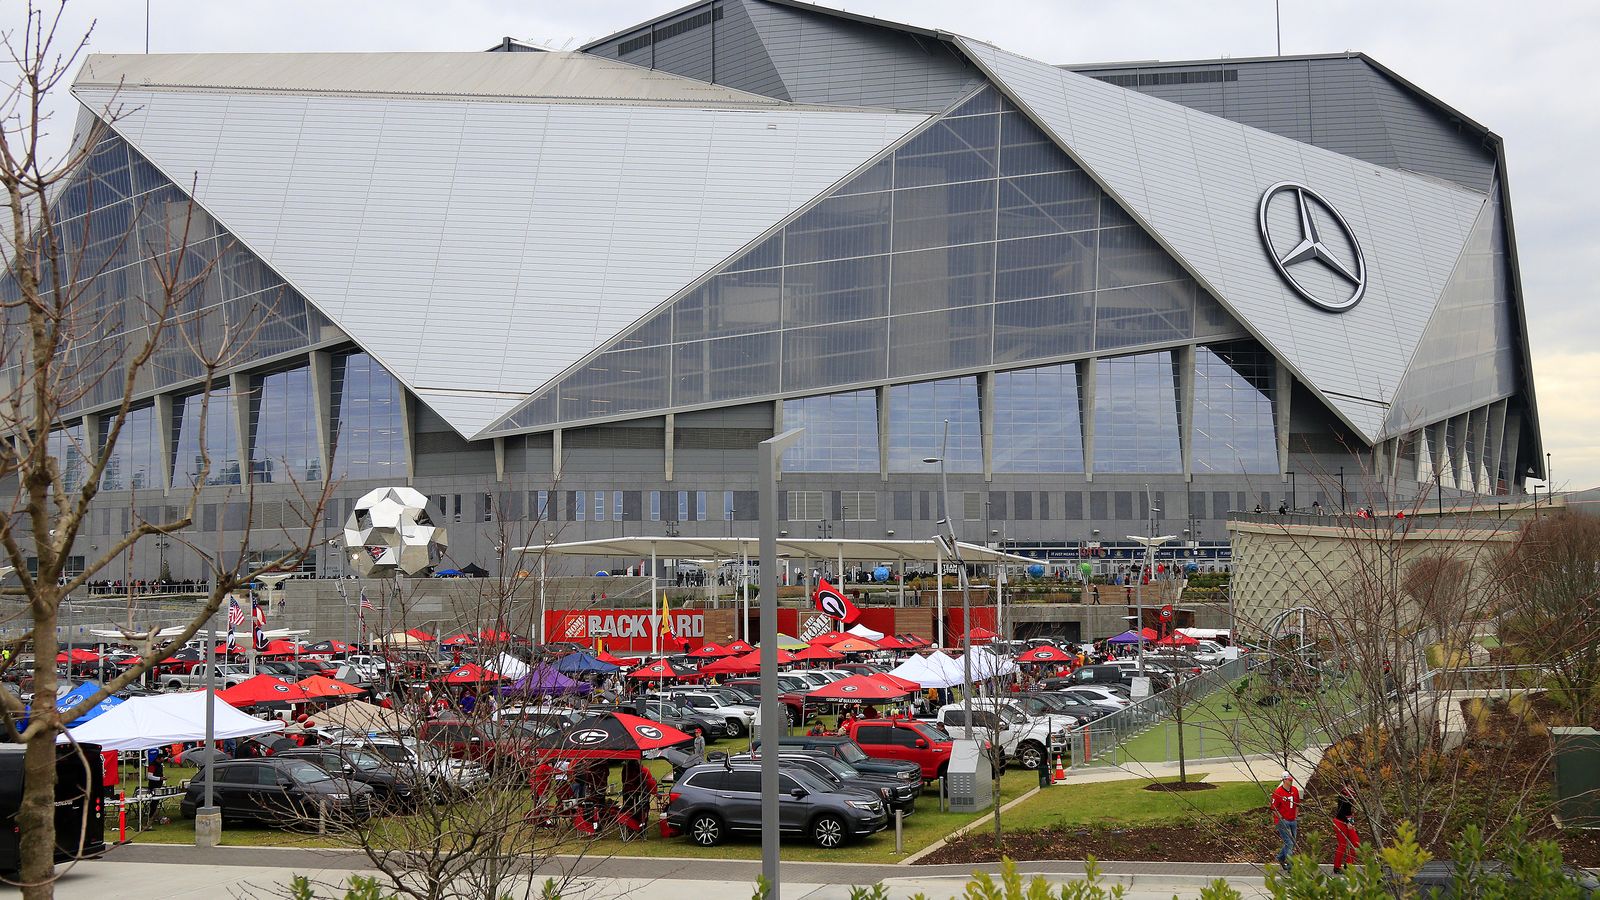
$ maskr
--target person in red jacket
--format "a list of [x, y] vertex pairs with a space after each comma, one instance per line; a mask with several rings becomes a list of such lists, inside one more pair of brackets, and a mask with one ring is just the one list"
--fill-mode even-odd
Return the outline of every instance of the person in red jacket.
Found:
[[1279, 785], [1272, 793], [1269, 804], [1278, 835], [1282, 842], [1282, 846], [1275, 859], [1286, 872], [1289, 867], [1289, 858], [1293, 851], [1297, 835], [1297, 815], [1301, 800], [1301, 793], [1294, 783], [1294, 778], [1290, 772], [1284, 771]]
[[1354, 808], [1353, 788], [1347, 783], [1340, 788], [1333, 817], [1333, 826], [1337, 841], [1333, 862], [1333, 873], [1338, 874], [1342, 873], [1345, 865], [1355, 863], [1360, 845], [1359, 835], [1353, 824]]

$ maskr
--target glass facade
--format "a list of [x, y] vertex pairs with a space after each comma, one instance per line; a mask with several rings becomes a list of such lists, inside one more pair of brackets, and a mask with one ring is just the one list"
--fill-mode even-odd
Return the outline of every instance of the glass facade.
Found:
[[[940, 465], [923, 462], [924, 458], [939, 457], [944, 450], [945, 470], [949, 472], [982, 472], [982, 438], [977, 378], [969, 377], [894, 386], [888, 390], [889, 472], [938, 472]], [[944, 448], [946, 419], [949, 423], [948, 447]]]
[[1080, 412], [1080, 399], [1076, 365], [1068, 364], [996, 373], [993, 382], [993, 470], [999, 473], [1058, 473], [1083, 472], [1084, 466]]
[[208, 394], [194, 394], [174, 402], [174, 467], [172, 483], [176, 487], [186, 487], [200, 483], [207, 485], [236, 485], [242, 483], [242, 466], [233, 395], [225, 389], [214, 389]]
[[68, 428], [52, 431], [47, 438], [47, 451], [57, 462], [64, 490], [68, 493], [74, 493], [82, 487], [88, 467], [88, 462], [83, 453], [82, 427], [75, 425]]
[[407, 477], [404, 404], [403, 390], [397, 380], [366, 353], [358, 352], [334, 357], [331, 384], [331, 432], [334, 442], [331, 477], [341, 480]]
[[251, 479], [258, 483], [320, 481], [322, 468], [316, 417], [317, 408], [309, 368], [301, 368], [255, 377], [250, 404], [250, 415], [252, 442]]
[[784, 401], [783, 410], [784, 430], [803, 426], [805, 432], [782, 456], [782, 471], [803, 472], [879, 472], [878, 416], [875, 389]]
[[1279, 471], [1273, 402], [1274, 359], [1262, 348], [1245, 342], [1195, 348], [1194, 397], [1191, 460], [1193, 472], [1228, 474], [1269, 474]]
[[1098, 473], [1178, 473], [1182, 471], [1177, 383], [1173, 352], [1169, 350], [1096, 360], [1096, 388], [1094, 402], [1094, 471]]
[[1215, 303], [1058, 148], [991, 87], [975, 96], [820, 201], [517, 411], [499, 430], [506, 431], [734, 399], [814, 392], [894, 379], [1190, 340], [1203, 336], [1240, 334]]
[[[152, 315], [167, 305], [163, 279], [176, 285], [158, 350], [136, 378], [135, 390], [143, 394], [201, 378], [204, 373], [191, 343], [212, 352], [233, 335], [248, 334], [248, 342], [229, 351], [230, 364], [242, 364], [301, 349], [313, 341], [326, 321], [297, 293], [120, 138], [108, 132], [95, 146], [86, 163], [60, 193], [55, 210], [55, 232], [72, 274], [82, 273], [73, 284], [75, 338], [67, 360], [80, 368], [72, 376], [87, 389], [67, 412], [121, 401], [124, 376], [123, 357], [147, 341]], [[0, 300], [16, 299], [17, 290], [12, 273], [0, 274]], [[21, 309], [5, 311], [7, 331], [16, 335]], [[9, 361], [22, 358], [7, 352]]]
[[[155, 409], [152, 405], [129, 410], [102, 474], [101, 490], [135, 490], [162, 489], [162, 436], [159, 431]], [[100, 430], [97, 446], [105, 448], [113, 418], [107, 416], [100, 419]]]

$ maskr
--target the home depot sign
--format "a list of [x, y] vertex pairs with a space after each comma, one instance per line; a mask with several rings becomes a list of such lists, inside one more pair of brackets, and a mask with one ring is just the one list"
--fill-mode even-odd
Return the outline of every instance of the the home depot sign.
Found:
[[[619, 650], [650, 651], [652, 637], [659, 623], [659, 616], [654, 616], [647, 610], [555, 610], [546, 612], [546, 632], [549, 640], [592, 644], [595, 639], [604, 639], [608, 649]], [[695, 646], [701, 645], [704, 634], [704, 613], [696, 611], [676, 611], [671, 613], [672, 633], [666, 637], [672, 649], [678, 649], [685, 639]]]

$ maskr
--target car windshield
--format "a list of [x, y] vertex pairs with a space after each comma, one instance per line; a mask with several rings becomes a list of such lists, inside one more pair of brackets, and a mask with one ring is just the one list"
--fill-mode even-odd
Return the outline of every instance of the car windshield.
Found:
[[1037, 715], [1046, 711], [1048, 707], [1044, 701], [1036, 698], [1025, 698], [1017, 701], [1024, 711], [1030, 714]]
[[1008, 706], [1002, 707], [999, 711], [1001, 717], [1007, 724], [1019, 724], [1027, 722], [1027, 717], [1014, 708]]
[[853, 764], [869, 758], [867, 754], [856, 744], [852, 742], [846, 742], [838, 745], [840, 751], [838, 757], [848, 763]]
[[831, 792], [835, 786], [827, 784], [818, 776], [808, 771], [801, 769], [792, 769], [785, 773], [793, 778], [802, 787], [811, 792]]
[[858, 777], [860, 773], [852, 766], [845, 762], [836, 758], [821, 754], [817, 754], [807, 757], [812, 759], [836, 778], [843, 780]]
[[727, 689], [716, 691], [715, 696], [725, 704], [730, 705], [739, 705], [743, 704], [745, 698], [736, 691]]
[[284, 759], [280, 761], [284, 771], [296, 781], [302, 784], [312, 784], [330, 781], [332, 777], [322, 769], [308, 762], [290, 759]]
[[352, 763], [358, 770], [371, 772], [380, 771], [385, 767], [384, 760], [378, 756], [364, 751], [353, 751], [348, 754]]
[[940, 726], [932, 723], [919, 723], [916, 727], [925, 737], [934, 742], [950, 742], [954, 739]]
[[391, 744], [382, 744], [371, 747], [372, 752], [393, 763], [405, 763], [410, 761], [410, 755], [403, 746]]

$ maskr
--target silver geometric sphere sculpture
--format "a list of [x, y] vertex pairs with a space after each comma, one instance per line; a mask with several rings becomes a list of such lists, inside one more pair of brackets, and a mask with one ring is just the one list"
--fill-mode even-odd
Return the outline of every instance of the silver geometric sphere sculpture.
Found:
[[436, 523], [443, 521], [438, 511], [420, 491], [407, 487], [389, 487], [372, 490], [358, 500], [344, 526], [344, 543], [349, 561], [358, 574], [369, 577], [385, 577], [397, 574], [419, 575], [440, 558], [447, 545], [446, 529]]

